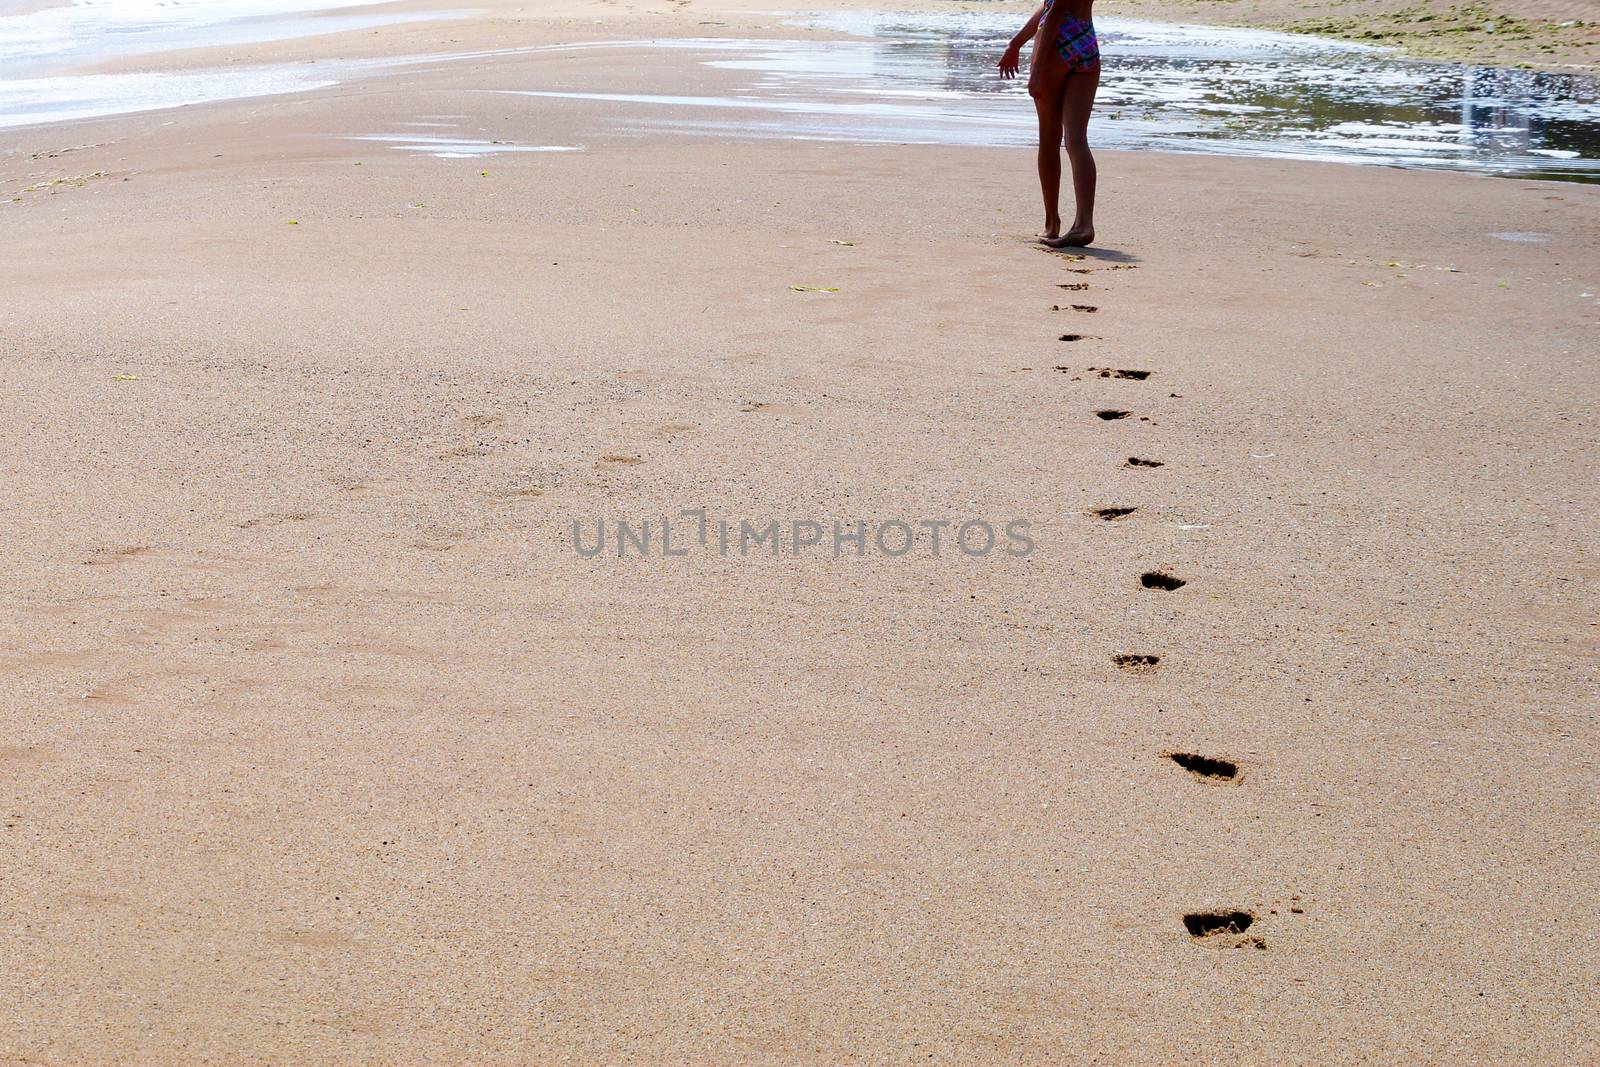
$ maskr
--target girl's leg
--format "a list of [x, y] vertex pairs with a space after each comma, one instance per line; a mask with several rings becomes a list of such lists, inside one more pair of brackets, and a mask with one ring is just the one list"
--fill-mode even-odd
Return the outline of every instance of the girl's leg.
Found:
[[1063, 93], [1067, 79], [1064, 64], [1052, 48], [1041, 48], [1036, 51], [1033, 63], [1040, 68], [1031, 72], [1029, 88], [1037, 110], [1039, 123], [1038, 172], [1046, 215], [1045, 228], [1039, 235], [1041, 240], [1058, 240], [1061, 232], [1059, 205], [1061, 169], [1060, 153], [1063, 124]]
[[1093, 70], [1074, 72], [1067, 77], [1064, 91], [1063, 128], [1066, 147], [1071, 167], [1075, 202], [1075, 218], [1069, 231], [1063, 236], [1066, 243], [1073, 245], [1088, 245], [1094, 240], [1094, 212], [1097, 170], [1087, 137], [1088, 124], [1099, 81], [1100, 71], [1097, 65]]

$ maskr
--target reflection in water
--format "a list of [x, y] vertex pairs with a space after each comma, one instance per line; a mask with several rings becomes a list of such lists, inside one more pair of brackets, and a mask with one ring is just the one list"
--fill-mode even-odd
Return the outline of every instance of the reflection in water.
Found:
[[[561, 153], [583, 151], [582, 145], [530, 145], [498, 140], [491, 140], [443, 135], [428, 135], [404, 133], [352, 136], [349, 140], [385, 143], [395, 150], [427, 154], [440, 158], [466, 158], [524, 153]], [[424, 127], [445, 127], [450, 124], [415, 122], [400, 125]]]
[[[1095, 143], [1107, 147], [1197, 151], [1474, 170], [1528, 177], [1600, 181], [1600, 79], [1538, 72], [1404, 61], [1365, 46], [1272, 32], [1102, 19], [1099, 23], [1107, 59], [1094, 126]], [[638, 111], [642, 103], [683, 108], [690, 100], [646, 94], [532, 93], [631, 104], [628, 128], [752, 136], [898, 143], [1029, 144], [1036, 128], [1023, 82], [999, 82], [993, 67], [1017, 17], [978, 13], [938, 16], [850, 12], [807, 18], [807, 24], [858, 34], [870, 40], [654, 42], [652, 46], [698, 50], [707, 66], [755, 74], [755, 81], [735, 97], [695, 97], [693, 116], [673, 118]]]

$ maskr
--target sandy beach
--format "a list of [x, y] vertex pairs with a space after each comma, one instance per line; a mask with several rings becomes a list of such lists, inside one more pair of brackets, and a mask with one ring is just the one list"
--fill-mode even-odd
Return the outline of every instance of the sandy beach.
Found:
[[[737, 4], [568, 4], [232, 49], [237, 63], [614, 42], [426, 65], [306, 92], [0, 131], [0, 200], [8, 273], [0, 316], [1, 574], [10, 610], [0, 614], [0, 1060], [10, 1063], [1586, 1063], [1600, 1058], [1600, 822], [1596, 809], [1596, 346], [1600, 299], [1600, 186], [1334, 164], [1148, 152], [1101, 152], [1100, 243], [1079, 256], [1041, 252], [1031, 150], [692, 136], [616, 125], [617, 103], [486, 91], [733, 93], [747, 75], [621, 39], [800, 34]], [[357, 138], [402, 130], [556, 149], [448, 158]], [[650, 520], [651, 549], [583, 555], [597, 525]], [[966, 551], [955, 532], [978, 519], [999, 532], [993, 551]], [[738, 539], [778, 522], [784, 550]], [[1006, 551], [1016, 521], [1033, 550]]]

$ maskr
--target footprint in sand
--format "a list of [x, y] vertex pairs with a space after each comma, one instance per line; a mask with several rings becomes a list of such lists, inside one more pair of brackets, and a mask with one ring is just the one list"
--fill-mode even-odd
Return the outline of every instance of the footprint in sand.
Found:
[[464, 445], [442, 451], [438, 455], [441, 459], [482, 457], [488, 455], [489, 449], [483, 446], [475, 445]]
[[1151, 377], [1153, 372], [1145, 370], [1088, 367], [1088, 371], [1096, 373], [1103, 378], [1112, 378], [1137, 381], [1144, 381]]
[[351, 937], [338, 932], [303, 928], [289, 928], [273, 934], [274, 939], [286, 944], [304, 948], [336, 950], [346, 952], [363, 949], [364, 945]]
[[1167, 752], [1163, 754], [1186, 771], [1200, 779], [1212, 783], [1237, 782], [1240, 777], [1240, 766], [1234, 761], [1192, 753], [1180, 752]]
[[698, 428], [692, 424], [674, 423], [667, 423], [658, 427], [655, 431], [657, 435], [670, 440], [679, 435], [696, 430]]
[[1113, 662], [1119, 669], [1133, 673], [1147, 673], [1154, 670], [1159, 664], [1161, 656], [1152, 654], [1130, 653], [1116, 653], [1111, 657]]
[[93, 554], [81, 562], [85, 565], [97, 566], [102, 565], [111, 565], [144, 555], [152, 551], [148, 546], [130, 545], [123, 546], [111, 546], [95, 550]]
[[1124, 466], [1131, 468], [1156, 468], [1164, 466], [1164, 461], [1138, 457], [1128, 457]]
[[1057, 287], [1064, 290], [1071, 291], [1085, 291], [1089, 289], [1089, 283], [1085, 282], [1079, 282], [1077, 283], [1058, 283]]
[[634, 465], [644, 463], [642, 457], [613, 454], [609, 454], [601, 457], [598, 463], [605, 464], [611, 464]]
[[1107, 506], [1090, 510], [1091, 515], [1104, 521], [1116, 521], [1131, 515], [1139, 509], [1135, 506]]
[[1140, 585], [1146, 589], [1164, 591], [1174, 591], [1188, 584], [1187, 580], [1181, 579], [1161, 571], [1147, 571], [1140, 576]]
[[1255, 923], [1255, 917], [1251, 912], [1240, 910], [1214, 910], [1187, 913], [1182, 918], [1183, 925], [1191, 938], [1197, 943], [1213, 948], [1251, 948], [1263, 950], [1268, 946], [1262, 938], [1244, 933]]
[[1099, 409], [1094, 411], [1095, 416], [1102, 420], [1109, 421], [1113, 421], [1127, 418], [1132, 412], [1120, 409]]
[[1075, 342], [1083, 340], [1094, 340], [1099, 339], [1089, 335], [1074, 333], [1067, 333], [1060, 335], [1059, 340], [1065, 342]]
[[293, 511], [295, 512], [276, 513], [245, 520], [236, 525], [241, 529], [247, 529], [264, 526], [274, 526], [286, 523], [307, 521], [313, 517], [312, 513], [303, 511]]
[[[747, 401], [738, 408], [739, 413], [752, 413], [759, 412], [771, 415], [795, 416], [801, 414], [805, 409], [800, 406], [780, 402], [758, 401]], [[864, 361], [853, 365], [862, 366], [868, 366]]]
[[449, 534], [438, 537], [428, 537], [420, 538], [411, 542], [411, 547], [421, 551], [438, 552], [449, 552], [455, 550], [465, 539], [461, 537]]

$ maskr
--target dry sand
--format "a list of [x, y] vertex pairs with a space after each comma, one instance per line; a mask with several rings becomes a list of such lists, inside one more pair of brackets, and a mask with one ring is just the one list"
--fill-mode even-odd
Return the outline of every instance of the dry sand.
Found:
[[[441, 68], [314, 93], [1, 134], [7, 279], [0, 324], [4, 615], [0, 659], [0, 1058], [24, 1063], [1595, 1062], [1600, 1056], [1600, 821], [1596, 817], [1595, 405], [1600, 188], [1328, 165], [1103, 153], [1102, 248], [1074, 261], [1026, 245], [1037, 212], [1028, 151], [762, 143], [597, 134], [598, 105], [516, 102], [472, 92], [472, 69]], [[571, 520], [653, 518], [695, 506], [727, 519], [1028, 519], [1032, 556], [801, 557], [579, 558]], [[527, 143], [585, 143], [583, 153], [441, 161], [342, 138], [441, 113]], [[705, 69], [636, 52], [500, 59], [496, 71], [599, 89], [652, 62], [703, 92]], [[1209, 908], [1249, 912], [1249, 931], [1191, 937], [1183, 917]], [[1236, 761], [1230, 783], [1183, 770], [1171, 751]], [[1140, 586], [1153, 569], [1188, 581], [1170, 593]]]

